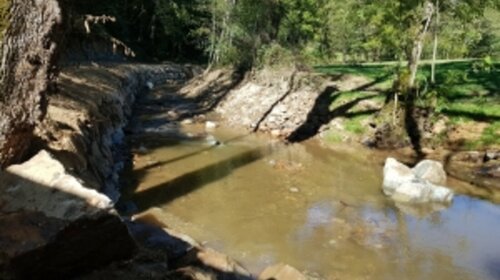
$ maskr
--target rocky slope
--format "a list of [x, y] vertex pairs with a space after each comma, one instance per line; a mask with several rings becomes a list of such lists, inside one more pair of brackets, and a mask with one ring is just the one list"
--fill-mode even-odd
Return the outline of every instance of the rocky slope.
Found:
[[105, 193], [115, 201], [118, 195], [116, 188], [118, 181], [118, 173], [123, 165], [119, 148], [124, 139], [124, 134], [123, 130], [132, 112], [132, 108], [136, 94], [146, 91], [149, 85], [163, 83], [169, 80], [181, 80], [186, 78], [187, 74], [182, 67], [175, 65], [167, 65], [128, 65], [104, 66], [92, 65], [67, 68], [61, 73], [59, 83], [59, 91], [49, 97], [49, 103], [46, 117], [43, 123], [38, 126], [37, 131], [40, 140], [37, 149], [41, 147], [50, 150], [63, 165], [86, 183], [89, 187]]
[[0, 172], [0, 224], [5, 225], [0, 228], [0, 278], [27, 279], [66, 277], [115, 260], [130, 257], [137, 247], [124, 223], [114, 210], [112, 200], [100, 193], [104, 191], [115, 199], [118, 173], [122, 165], [117, 148], [123, 140], [123, 129], [127, 122], [136, 94], [144, 90], [147, 84], [163, 82], [172, 79], [184, 79], [187, 75], [180, 67], [173, 65], [122, 65], [102, 67], [94, 65], [63, 70], [58, 82], [59, 90], [50, 94], [47, 115], [43, 123], [38, 125], [36, 130], [39, 140], [30, 150], [34, 156], [23, 164], [11, 166]]

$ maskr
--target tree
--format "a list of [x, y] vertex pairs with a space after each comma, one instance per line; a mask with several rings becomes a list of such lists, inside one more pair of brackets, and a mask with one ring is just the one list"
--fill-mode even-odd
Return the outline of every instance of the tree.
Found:
[[433, 34], [434, 38], [433, 45], [432, 59], [431, 68], [431, 83], [435, 85], [435, 71], [437, 55], [438, 47], [438, 36], [440, 21], [440, 1], [436, 0], [434, 5], [435, 9], [435, 21], [433, 29]]
[[10, 11], [10, 22], [3, 43], [3, 58], [1, 67], [0, 104], [0, 168], [23, 159], [33, 137], [33, 131], [37, 122], [43, 118], [46, 110], [46, 93], [51, 87], [56, 74], [55, 62], [62, 39], [61, 33], [62, 27], [62, 8], [57, 0], [36, 1], [32, 0], [12, 0]]
[[435, 8], [433, 3], [429, 1], [425, 1], [422, 14], [422, 19], [419, 27], [414, 39], [411, 53], [408, 59], [408, 65], [409, 75], [408, 86], [411, 90], [414, 87], [417, 71], [423, 48], [424, 40], [431, 23]]

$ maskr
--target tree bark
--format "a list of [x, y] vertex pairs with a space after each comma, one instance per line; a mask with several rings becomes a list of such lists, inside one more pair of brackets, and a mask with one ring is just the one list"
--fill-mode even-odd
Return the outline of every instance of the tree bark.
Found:
[[421, 56], [423, 48], [424, 40], [430, 25], [434, 11], [434, 5], [429, 1], [424, 2], [424, 13], [422, 22], [420, 27], [414, 40], [412, 51], [410, 55], [408, 66], [409, 70], [410, 76], [408, 83], [408, 88], [413, 88], [414, 86], [419, 63]]
[[431, 83], [435, 85], [435, 72], [437, 56], [438, 44], [438, 36], [440, 20], [440, 5], [439, 0], [436, 0], [435, 9], [436, 19], [435, 17], [434, 31], [433, 54], [431, 68]]
[[59, 0], [12, 0], [10, 10], [10, 24], [7, 29], [2, 48], [2, 53], [0, 95], [0, 169], [8, 165], [22, 160], [32, 140], [35, 124], [43, 118], [46, 110], [46, 100], [45, 96], [53, 84], [56, 76], [56, 60], [59, 44], [62, 40], [62, 14]]

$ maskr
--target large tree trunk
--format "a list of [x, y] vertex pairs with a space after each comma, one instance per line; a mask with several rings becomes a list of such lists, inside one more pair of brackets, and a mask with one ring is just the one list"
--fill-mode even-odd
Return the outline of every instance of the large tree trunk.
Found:
[[22, 159], [29, 146], [33, 136], [33, 131], [36, 123], [43, 118], [46, 110], [46, 102], [45, 95], [51, 87], [56, 76], [55, 62], [58, 46], [57, 42], [61, 42], [62, 16], [61, 8], [58, 0], [12, 0], [10, 11], [10, 24], [6, 32], [2, 50], [3, 57], [1, 67], [0, 102], [0, 168], [3, 168]]
[[429, 1], [424, 2], [424, 13], [421, 25], [414, 40], [412, 51], [409, 60], [408, 66], [410, 74], [408, 85], [410, 89], [414, 87], [417, 71], [423, 48], [424, 40], [430, 25], [434, 11], [434, 5]]

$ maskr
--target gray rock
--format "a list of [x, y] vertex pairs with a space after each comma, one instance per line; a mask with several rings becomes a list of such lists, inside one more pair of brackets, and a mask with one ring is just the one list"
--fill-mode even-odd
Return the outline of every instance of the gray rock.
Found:
[[404, 183], [396, 189], [391, 198], [398, 202], [413, 203], [441, 202], [450, 203], [453, 197], [453, 192], [447, 188], [435, 185], [431, 183], [424, 181], [410, 181]]
[[4, 179], [0, 184], [2, 191], [2, 198], [8, 202], [1, 210], [12, 212], [23, 210], [42, 212], [49, 217], [74, 221], [85, 216], [113, 209], [112, 203], [110, 199], [97, 191], [86, 188], [82, 184], [78, 179], [67, 173], [63, 165], [52, 157], [47, 151], [41, 151], [31, 159], [23, 164], [10, 166], [3, 175]]
[[16, 279], [58, 278], [63, 279], [76, 273], [97, 267], [118, 259], [127, 258], [135, 251], [135, 245], [125, 225], [114, 210], [110, 199], [94, 190], [86, 188], [81, 181], [66, 172], [65, 168], [46, 151], [42, 151], [24, 164], [10, 166], [0, 174], [0, 253], [0, 267], [4, 267], [10, 276]]
[[412, 181], [416, 178], [414, 174], [410, 168], [393, 158], [387, 158], [383, 171], [383, 190], [386, 195], [392, 195], [399, 186], [406, 182]]
[[447, 176], [442, 164], [439, 162], [431, 160], [423, 160], [416, 165], [412, 170], [416, 177], [420, 179], [425, 180], [433, 184], [440, 185], [445, 185]]
[[296, 187], [293, 187], [289, 188], [289, 191], [292, 193], [296, 193], [300, 192], [300, 189]]
[[438, 185], [446, 183], [446, 174], [443, 169], [441, 163], [428, 160], [421, 161], [413, 170], [393, 158], [387, 158], [384, 168], [383, 192], [394, 200], [399, 202], [410, 203], [426, 203], [433, 202], [448, 203], [452, 201], [453, 197], [453, 192], [448, 188]]
[[185, 119], [181, 121], [181, 124], [184, 125], [190, 125], [194, 123], [193, 119], [188, 119], [190, 118], [186, 119]]

